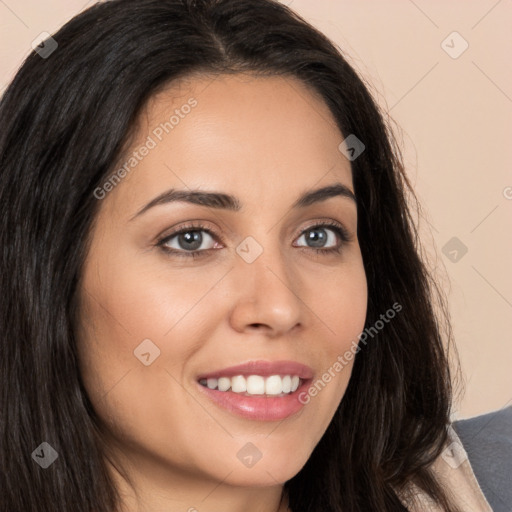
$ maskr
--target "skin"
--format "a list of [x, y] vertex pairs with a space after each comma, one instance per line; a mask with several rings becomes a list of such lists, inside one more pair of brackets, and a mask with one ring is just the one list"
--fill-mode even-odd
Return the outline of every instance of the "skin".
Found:
[[[357, 212], [354, 200], [337, 196], [295, 211], [291, 206], [303, 192], [340, 182], [354, 191], [350, 163], [337, 148], [344, 138], [324, 102], [305, 85], [292, 78], [237, 75], [213, 77], [195, 76], [175, 83], [148, 101], [128, 154], [145, 142], [154, 129], [192, 96], [199, 102], [102, 201], [94, 226], [80, 286], [81, 303], [78, 342], [82, 377], [92, 404], [105, 425], [105, 436], [112, 461], [112, 473], [124, 498], [122, 511], [277, 512], [284, 483], [303, 467], [328, 426], [346, 390], [353, 364], [353, 359], [300, 412], [281, 421], [257, 421], [239, 417], [214, 404], [198, 390], [198, 374], [253, 360], [294, 360], [311, 366], [317, 379], [345, 353], [364, 328], [367, 303], [367, 285], [357, 234]], [[235, 194], [244, 208], [239, 212], [219, 210], [182, 202], [160, 204], [129, 220], [156, 196], [172, 188], [205, 190]], [[216, 240], [203, 231], [201, 250], [213, 249], [198, 259], [167, 254], [156, 242], [191, 221], [199, 221], [221, 238]], [[328, 237], [325, 248], [341, 245], [340, 253], [318, 254], [303, 232], [317, 221], [341, 222], [351, 236], [346, 243], [329, 227], [319, 229]], [[235, 250], [248, 235], [255, 239], [264, 252], [249, 264]], [[151, 339], [161, 354], [147, 367], [133, 353], [144, 339]], [[263, 455], [250, 469], [241, 463], [236, 453], [250, 441]], [[166, 245], [185, 254], [187, 247], [176, 237]], [[123, 469], [131, 487], [114, 466]]]

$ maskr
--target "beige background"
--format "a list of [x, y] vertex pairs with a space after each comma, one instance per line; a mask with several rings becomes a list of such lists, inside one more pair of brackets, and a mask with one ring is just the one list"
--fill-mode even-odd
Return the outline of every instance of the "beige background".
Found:
[[[463, 418], [502, 408], [512, 403], [512, 189], [512, 68], [510, 61], [512, 46], [512, 0], [449, 1], [403, 0], [384, 1], [380, 0], [282, 0], [337, 43], [360, 73], [371, 82], [374, 95], [398, 125], [408, 172], [426, 215], [422, 223], [422, 239], [433, 259], [440, 281], [448, 294], [455, 336], [462, 364], [466, 392], [455, 405], [454, 417]], [[4, 90], [23, 60], [31, 50], [31, 42], [42, 32], [54, 33], [67, 20], [93, 3], [82, 0], [0, 0], [0, 93]], [[453, 236], [468, 248], [464, 255], [455, 247], [445, 245]]]

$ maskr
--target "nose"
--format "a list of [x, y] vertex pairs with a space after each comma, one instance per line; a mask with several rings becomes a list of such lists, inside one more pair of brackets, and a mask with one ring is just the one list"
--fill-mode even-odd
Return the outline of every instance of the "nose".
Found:
[[263, 330], [267, 336], [276, 337], [286, 334], [293, 329], [300, 327], [306, 307], [300, 296], [300, 280], [291, 266], [287, 265], [279, 251], [264, 250], [262, 254], [251, 263], [239, 258], [237, 262], [235, 271], [231, 273], [234, 280], [235, 298], [235, 303], [230, 316], [230, 321], [233, 328], [239, 332], [247, 332], [255, 330]]

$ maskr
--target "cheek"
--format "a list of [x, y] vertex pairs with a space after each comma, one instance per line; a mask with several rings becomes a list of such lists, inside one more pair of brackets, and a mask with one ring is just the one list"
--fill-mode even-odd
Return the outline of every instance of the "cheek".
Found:
[[[84, 274], [82, 293], [81, 323], [78, 342], [83, 379], [91, 396], [100, 399], [122, 381], [136, 382], [138, 373], [141, 369], [150, 370], [155, 377], [155, 383], [146, 377], [133, 389], [162, 389], [163, 382], [168, 387], [169, 373], [156, 372], [158, 367], [169, 369], [174, 377], [182, 382], [189, 358], [201, 347], [197, 340], [207, 340], [209, 322], [206, 317], [216, 310], [215, 301], [207, 295], [222, 275], [212, 275], [212, 272], [178, 269], [171, 271], [164, 265], [155, 265], [147, 258], [148, 264], [136, 258], [132, 251], [110, 248], [96, 253], [96, 259], [89, 262]], [[139, 400], [134, 396], [132, 402], [147, 403], [147, 400]], [[143, 359], [150, 360], [150, 366], [144, 366]], [[117, 254], [114, 259], [108, 254]]]
[[305, 288], [317, 291], [309, 294], [309, 301], [313, 304], [317, 327], [315, 341], [318, 345], [318, 354], [321, 370], [299, 399], [304, 403], [310, 405], [318, 425], [317, 440], [321, 437], [335, 413], [344, 395], [350, 379], [356, 355], [359, 351], [359, 336], [364, 328], [367, 310], [367, 282], [362, 259], [355, 257], [351, 264], [322, 275], [317, 274], [310, 282], [306, 281]]
[[84, 280], [88, 292], [86, 297], [90, 305], [90, 316], [103, 340], [108, 340], [107, 346], [114, 352], [133, 351], [144, 339], [161, 340], [171, 334], [176, 326], [190, 313], [201, 298], [215, 282], [211, 277], [199, 275], [188, 269], [178, 269], [172, 270], [149, 257], [142, 258], [131, 250], [117, 247], [117, 250], [111, 249], [111, 253], [116, 255], [115, 261], [106, 259], [91, 263]]
[[325, 344], [324, 373], [319, 377], [323, 384], [332, 388], [331, 401], [330, 407], [336, 408], [343, 396], [349, 381], [357, 352], [361, 350], [359, 346], [359, 336], [364, 328], [367, 310], [367, 284], [365, 272], [361, 260], [360, 264], [352, 266], [347, 272], [341, 272], [327, 284], [319, 302], [322, 306], [320, 317], [328, 329], [329, 334], [326, 339]]
[[[358, 336], [364, 328], [367, 310], [367, 283], [363, 265], [361, 260], [356, 260], [353, 265], [348, 265], [330, 274], [323, 275], [321, 279], [316, 281], [317, 294], [314, 298], [315, 309], [314, 311], [328, 336], [325, 347], [328, 353], [337, 355], [347, 350], [354, 340], [358, 342]], [[312, 287], [313, 282], [307, 286]]]
[[[175, 411], [187, 411], [195, 419], [191, 423], [200, 425], [204, 413], [183, 389], [182, 382], [190, 354], [197, 349], [193, 340], [202, 339], [197, 326], [187, 320], [186, 314], [193, 306], [186, 307], [189, 302], [197, 302], [195, 295], [183, 287], [170, 294], [178, 286], [146, 274], [134, 272], [120, 272], [117, 268], [102, 269], [101, 279], [85, 281], [91, 292], [84, 294], [82, 317], [78, 338], [81, 372], [88, 395], [96, 411], [117, 439], [128, 440], [140, 445], [150, 444], [156, 453], [171, 455], [168, 443], [170, 431], [177, 445], [187, 446], [187, 437], [190, 433], [190, 425], [184, 426], [183, 420]], [[176, 452], [171, 456], [185, 465], [189, 462]], [[142, 362], [144, 353], [149, 353], [151, 363], [147, 366]], [[143, 351], [137, 349], [144, 340], [152, 340], [148, 346], [147, 341]]]

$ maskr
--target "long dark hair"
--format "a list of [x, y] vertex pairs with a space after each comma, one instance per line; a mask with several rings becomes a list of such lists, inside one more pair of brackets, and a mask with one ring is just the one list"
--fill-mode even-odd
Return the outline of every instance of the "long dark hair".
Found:
[[[402, 159], [387, 122], [362, 81], [334, 44], [286, 7], [272, 0], [114, 0], [88, 8], [53, 35], [59, 46], [47, 59], [32, 51], [8, 87], [0, 103], [0, 373], [0, 497], [3, 509], [12, 512], [50, 511], [115, 512], [119, 498], [106, 466], [99, 420], [87, 396], [80, 377], [74, 330], [81, 270], [87, 254], [87, 239], [100, 204], [93, 191], [105, 182], [126, 145], [141, 110], [151, 96], [178, 78], [195, 73], [226, 73], [249, 72], [296, 77], [322, 96], [344, 135], [354, 134], [366, 145], [364, 153], [351, 162], [355, 192], [358, 199], [358, 234], [368, 285], [367, 327], [373, 326], [392, 304], [399, 303], [403, 310], [358, 352], [347, 391], [328, 429], [303, 468], [285, 484], [293, 512], [407, 511], [396, 494], [413, 481], [450, 512], [448, 494], [428, 469], [447, 439], [452, 389], [445, 345], [452, 337], [445, 300], [422, 257], [417, 228], [408, 205], [414, 194], [403, 170]], [[50, 444], [62, 459], [43, 471], [31, 458], [32, 452], [42, 441]]]

